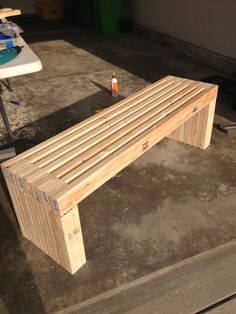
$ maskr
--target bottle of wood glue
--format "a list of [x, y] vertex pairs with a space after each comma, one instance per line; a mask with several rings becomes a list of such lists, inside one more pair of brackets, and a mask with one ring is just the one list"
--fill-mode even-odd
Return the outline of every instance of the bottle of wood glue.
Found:
[[111, 82], [111, 93], [113, 97], [119, 96], [118, 95], [118, 80], [117, 80], [115, 72], [113, 72]]

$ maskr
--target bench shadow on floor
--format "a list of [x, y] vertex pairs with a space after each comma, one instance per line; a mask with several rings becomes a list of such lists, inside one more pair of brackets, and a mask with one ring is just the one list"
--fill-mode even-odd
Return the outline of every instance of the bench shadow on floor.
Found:
[[[41, 142], [57, 134], [82, 121], [86, 119], [100, 111], [109, 107], [125, 98], [119, 94], [116, 98], [111, 97], [108, 93], [105, 87], [101, 87], [101, 84], [96, 84], [101, 88], [105, 88], [102, 90], [77, 102], [50, 114], [29, 124], [24, 127], [17, 130], [16, 134], [23, 137], [28, 137], [32, 130], [34, 130], [34, 140], [40, 142]], [[30, 147], [20, 143], [17, 151], [21, 152]]]

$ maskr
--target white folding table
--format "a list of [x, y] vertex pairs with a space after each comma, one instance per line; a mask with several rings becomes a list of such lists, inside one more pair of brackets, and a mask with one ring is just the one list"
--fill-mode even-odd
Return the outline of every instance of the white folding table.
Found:
[[[21, 52], [17, 56], [14, 60], [11, 61], [0, 66], [0, 80], [6, 79], [8, 82], [8, 87], [11, 91], [11, 87], [9, 84], [9, 78], [27, 74], [40, 71], [42, 68], [42, 63], [36, 55], [19, 34], [18, 34], [15, 42], [17, 46], [23, 47]], [[12, 133], [8, 118], [4, 106], [1, 95], [0, 97], [0, 110], [3, 120], [5, 126], [8, 134], [11, 140], [18, 140], [18, 138]], [[2, 19], [2, 22], [6, 22], [6, 19]]]

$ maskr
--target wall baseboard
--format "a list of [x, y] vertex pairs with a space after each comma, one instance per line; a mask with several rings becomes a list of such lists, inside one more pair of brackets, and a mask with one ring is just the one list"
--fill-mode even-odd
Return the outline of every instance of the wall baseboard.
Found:
[[232, 76], [233, 73], [236, 73], [236, 59], [230, 58], [214, 52], [195, 45], [189, 43], [158, 32], [154, 30], [135, 24], [133, 26], [133, 30], [145, 36], [146, 36], [155, 41], [157, 41], [165, 45], [170, 46], [186, 55], [190, 57], [198, 60], [226, 73], [228, 76]]

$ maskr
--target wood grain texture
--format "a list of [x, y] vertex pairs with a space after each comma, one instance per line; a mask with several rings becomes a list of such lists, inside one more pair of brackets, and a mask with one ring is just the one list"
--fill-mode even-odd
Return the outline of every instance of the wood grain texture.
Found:
[[210, 144], [217, 90], [217, 86], [209, 84], [168, 76], [141, 91], [63, 132], [20, 155], [14, 157], [2, 165], [3, 171], [15, 209], [23, 235], [33, 242], [58, 263], [71, 273], [76, 272], [86, 261], [82, 232], [78, 208], [78, 203], [162, 139], [167, 136], [191, 145], [204, 149]]
[[216, 100], [215, 99], [212, 101], [200, 111], [198, 112], [179, 127], [172, 132], [168, 137], [182, 142], [186, 144], [194, 146], [200, 148], [204, 150], [210, 145], [212, 130], [213, 121], [214, 117], [215, 107]]

